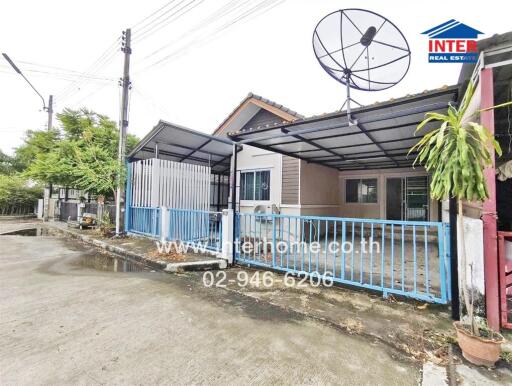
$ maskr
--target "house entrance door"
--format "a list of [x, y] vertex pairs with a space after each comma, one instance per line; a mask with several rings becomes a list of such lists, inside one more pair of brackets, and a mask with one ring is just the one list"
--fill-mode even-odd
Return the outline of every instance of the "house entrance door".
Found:
[[387, 178], [386, 185], [386, 217], [390, 220], [419, 221], [428, 221], [429, 217], [429, 211], [428, 176], [418, 176], [420, 177]]

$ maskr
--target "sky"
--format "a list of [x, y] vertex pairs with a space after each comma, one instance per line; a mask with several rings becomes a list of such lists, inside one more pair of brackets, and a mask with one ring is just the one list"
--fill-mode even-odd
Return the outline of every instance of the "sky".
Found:
[[[428, 39], [420, 33], [453, 18], [485, 33], [483, 38], [510, 30], [510, 13], [472, 1], [413, 1], [257, 0], [148, 0], [144, 1], [90, 0], [83, 2], [64, 0], [18, 0], [14, 2], [3, 1], [0, 6], [0, 51], [7, 53], [47, 100], [49, 94], [55, 95], [55, 109], [86, 107], [118, 121], [120, 109], [120, 89], [118, 82], [122, 75], [123, 59], [119, 39], [124, 28], [132, 28], [131, 79], [132, 83], [128, 132], [143, 138], [161, 118], [202, 132], [211, 133], [250, 91], [286, 106], [306, 116], [335, 111], [342, 106], [345, 96], [345, 87], [333, 79], [319, 66], [312, 49], [312, 33], [318, 21], [330, 12], [348, 8], [366, 8], [387, 17], [402, 31], [410, 46], [412, 57], [409, 72], [399, 84], [387, 90], [376, 92], [354, 91], [351, 96], [363, 105], [456, 83], [461, 64], [429, 64], [427, 58]], [[24, 80], [0, 56], [0, 150], [9, 154], [23, 142], [25, 130], [46, 129], [47, 115], [42, 109], [42, 101]]]

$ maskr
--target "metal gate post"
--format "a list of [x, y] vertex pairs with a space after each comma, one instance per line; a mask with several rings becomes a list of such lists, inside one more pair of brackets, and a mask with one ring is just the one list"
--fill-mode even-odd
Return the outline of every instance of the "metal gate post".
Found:
[[169, 232], [170, 221], [169, 218], [169, 212], [167, 208], [168, 207], [163, 206], [161, 207], [160, 208], [160, 242], [165, 243], [167, 239]]
[[275, 222], [276, 216], [275, 214], [272, 214], [272, 245], [271, 249], [272, 255], [272, 266], [275, 267], [276, 265], [276, 251], [277, 247], [276, 242], [276, 226]]
[[226, 209], [222, 211], [222, 227], [221, 250], [221, 254], [222, 258], [226, 259], [229, 265], [234, 263], [234, 257], [236, 254], [235, 242], [237, 237], [236, 232], [237, 227], [236, 224], [236, 213], [231, 209]]
[[[498, 332], [500, 327], [499, 302], [498, 275], [497, 227], [496, 197], [495, 174], [495, 153], [493, 147], [489, 147], [493, 166], [485, 168], [484, 173], [489, 194], [489, 198], [483, 202], [482, 215], [483, 225], [485, 291], [486, 313], [487, 320], [490, 328]], [[480, 74], [481, 96], [480, 108], [484, 109], [494, 105], [494, 93], [493, 68], [484, 68]], [[481, 124], [488, 129], [494, 135], [494, 109], [481, 112]]]
[[512, 264], [511, 260], [507, 259], [506, 252], [506, 238], [512, 238], [512, 232], [499, 231], [498, 234], [498, 244], [499, 266], [499, 279], [500, 301], [500, 322], [502, 328], [512, 329], [512, 320], [509, 320], [509, 315], [512, 311], [509, 309], [507, 301], [507, 292], [512, 286]]
[[[236, 252], [237, 254], [235, 243], [237, 239], [236, 231], [238, 226], [237, 221], [236, 215], [237, 185], [237, 144], [233, 143], [232, 149], [231, 170], [230, 174], [231, 184], [231, 204], [233, 228], [231, 234], [231, 238], [232, 242], [231, 247], [232, 250], [231, 263], [234, 264], [236, 260]], [[228, 231], [226, 228], [226, 234]]]
[[447, 298], [446, 287], [446, 280], [445, 259], [446, 253], [444, 237], [445, 235], [444, 228], [442, 224], [438, 224], [438, 245], [439, 263], [440, 281], [441, 299], [445, 302]]
[[445, 251], [443, 260], [445, 267], [447, 300], [450, 301], [452, 300], [452, 287], [451, 289], [452, 282], [451, 277], [452, 273], [451, 268], [451, 256], [450, 233], [450, 224], [443, 224], [444, 229]]
[[127, 173], [126, 187], [125, 196], [125, 200], [124, 227], [124, 231], [127, 232], [130, 230], [131, 223], [130, 222], [131, 210], [130, 210], [132, 198], [132, 184], [131, 171], [132, 167], [131, 163], [126, 163]]

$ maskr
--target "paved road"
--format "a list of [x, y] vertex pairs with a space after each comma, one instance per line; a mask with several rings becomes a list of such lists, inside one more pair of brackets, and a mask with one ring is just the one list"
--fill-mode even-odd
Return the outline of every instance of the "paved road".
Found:
[[151, 272], [111, 272], [114, 266], [120, 271], [123, 267], [122, 260], [116, 263], [100, 253], [68, 240], [52, 237], [0, 236], [0, 385], [68, 384], [223, 384], [335, 384], [358, 385], [416, 385], [421, 376], [419, 366], [395, 358], [390, 348], [338, 332], [331, 328], [222, 289], [206, 289], [191, 278]]

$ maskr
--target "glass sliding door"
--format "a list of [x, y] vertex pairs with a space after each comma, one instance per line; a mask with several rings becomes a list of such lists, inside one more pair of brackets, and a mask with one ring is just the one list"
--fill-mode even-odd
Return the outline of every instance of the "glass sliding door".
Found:
[[386, 185], [386, 218], [390, 220], [403, 220], [402, 213], [403, 200], [402, 193], [402, 178], [387, 178]]
[[386, 218], [390, 220], [421, 221], [428, 221], [430, 206], [428, 180], [428, 176], [420, 176], [418, 177], [405, 177], [387, 178], [386, 183]]
[[428, 176], [422, 176], [420, 177], [409, 177], [405, 178], [406, 184], [406, 216], [405, 220], [416, 221], [428, 221], [429, 217], [429, 208], [428, 185]]

